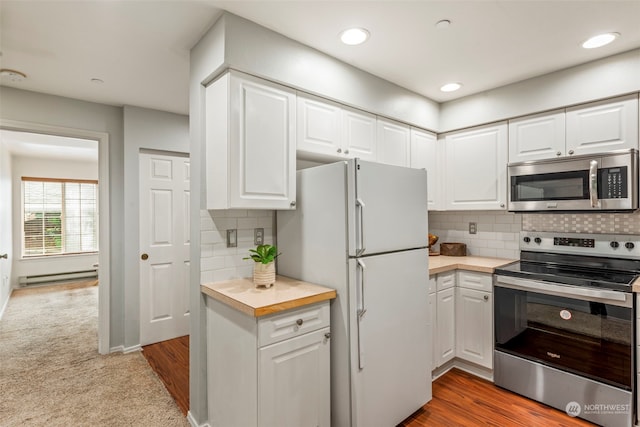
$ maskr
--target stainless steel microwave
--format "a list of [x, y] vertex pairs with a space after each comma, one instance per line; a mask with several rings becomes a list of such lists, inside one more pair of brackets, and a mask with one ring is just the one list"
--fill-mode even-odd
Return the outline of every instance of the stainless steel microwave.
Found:
[[568, 158], [512, 163], [508, 165], [508, 177], [509, 185], [508, 210], [514, 212], [557, 211], [631, 211], [638, 209], [638, 150], [632, 149], [593, 155], [585, 155]]

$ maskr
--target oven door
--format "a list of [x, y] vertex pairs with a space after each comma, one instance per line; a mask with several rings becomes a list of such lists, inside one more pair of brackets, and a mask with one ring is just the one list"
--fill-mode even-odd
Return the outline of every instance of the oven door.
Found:
[[495, 350], [601, 382], [631, 392], [633, 381], [633, 354], [634, 336], [633, 299], [631, 293], [577, 287], [506, 276], [496, 276], [494, 291]]

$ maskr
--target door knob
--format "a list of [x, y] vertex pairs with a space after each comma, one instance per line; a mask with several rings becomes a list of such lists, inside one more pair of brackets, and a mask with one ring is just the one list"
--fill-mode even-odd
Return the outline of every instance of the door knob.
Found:
[[142, 261], [143, 260], [147, 260], [149, 257], [149, 255], [145, 253], [144, 252], [141, 256]]
[[0, 259], [8, 259], [8, 254], [5, 253], [5, 254], [0, 255]]

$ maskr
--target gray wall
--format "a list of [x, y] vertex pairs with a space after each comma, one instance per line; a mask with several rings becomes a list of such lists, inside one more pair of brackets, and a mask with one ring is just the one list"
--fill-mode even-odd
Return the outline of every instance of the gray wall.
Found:
[[437, 103], [415, 93], [368, 73], [245, 19], [231, 14], [225, 14], [225, 61], [232, 68], [330, 99], [383, 116], [434, 131], [438, 129], [439, 107]]
[[515, 117], [634, 92], [640, 91], [640, 49], [624, 53], [552, 73], [441, 104], [438, 132], [443, 132]]
[[10, 278], [12, 274], [12, 262], [13, 258], [12, 241], [12, 218], [11, 209], [12, 191], [10, 154], [0, 139], [0, 254], [6, 253], [9, 259], [0, 259], [0, 319], [1, 319], [4, 307], [8, 301], [11, 289], [10, 284]]
[[9, 120], [109, 133], [109, 153], [110, 229], [111, 233], [110, 262], [110, 347], [113, 348], [124, 344], [124, 249], [125, 245], [124, 232], [124, 200], [123, 196], [124, 184], [123, 158], [124, 154], [123, 121], [123, 109], [121, 108], [6, 87], [0, 87], [0, 119]]
[[179, 153], [189, 153], [189, 128], [187, 116], [136, 107], [124, 106], [124, 180], [127, 184], [124, 188], [124, 238], [126, 242], [124, 249], [124, 301], [125, 329], [124, 345], [125, 349], [133, 348], [140, 344], [139, 332], [140, 328], [139, 310], [140, 306], [139, 263], [139, 152], [144, 149], [157, 150]]

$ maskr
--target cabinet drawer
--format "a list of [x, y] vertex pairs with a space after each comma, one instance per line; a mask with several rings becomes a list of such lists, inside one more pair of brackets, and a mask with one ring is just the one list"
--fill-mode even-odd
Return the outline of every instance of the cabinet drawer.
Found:
[[258, 319], [258, 344], [260, 347], [326, 327], [330, 326], [330, 306], [328, 301], [323, 303], [311, 305], [262, 318]]
[[457, 272], [457, 283], [458, 287], [477, 290], [480, 290], [488, 292], [492, 292], [492, 276], [491, 274], [475, 272], [471, 271], [459, 270]]
[[454, 287], [456, 283], [456, 271], [450, 271], [450, 272], [438, 274], [437, 277], [437, 291], [439, 291], [450, 288]]
[[437, 283], [436, 276], [434, 275], [429, 277], [428, 288], [429, 289], [428, 292], [430, 294], [435, 293], [437, 289]]

